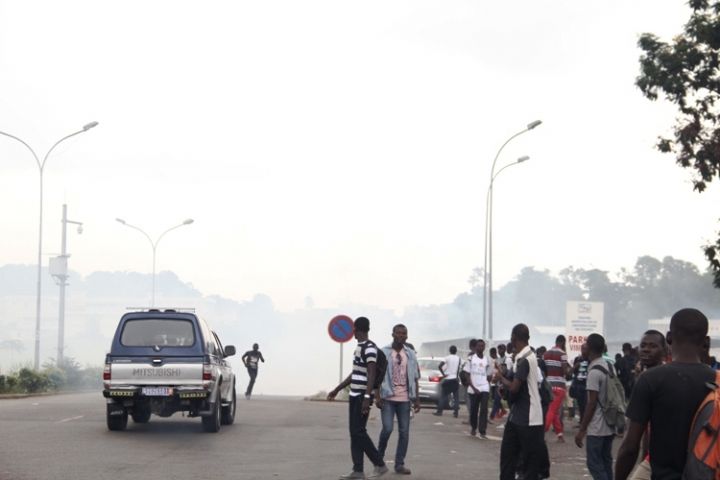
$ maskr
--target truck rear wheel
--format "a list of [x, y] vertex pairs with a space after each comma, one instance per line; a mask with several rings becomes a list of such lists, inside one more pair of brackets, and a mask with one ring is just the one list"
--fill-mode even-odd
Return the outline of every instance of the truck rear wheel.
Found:
[[219, 393], [218, 394], [216, 401], [212, 404], [211, 415], [205, 416], [202, 417], [202, 424], [204, 431], [212, 433], [216, 433], [220, 430], [221, 422], [221, 399]]
[[127, 426], [128, 420], [128, 414], [126, 409], [120, 406], [108, 404], [107, 406], [106, 415], [107, 426], [109, 430], [114, 431], [118, 431], [125, 430]]

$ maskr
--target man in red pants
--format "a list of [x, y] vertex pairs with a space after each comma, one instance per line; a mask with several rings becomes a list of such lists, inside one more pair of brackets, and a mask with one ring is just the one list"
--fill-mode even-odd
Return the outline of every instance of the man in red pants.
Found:
[[545, 430], [546, 432], [553, 426], [559, 442], [564, 442], [564, 429], [562, 419], [563, 405], [567, 392], [566, 377], [570, 371], [570, 367], [567, 359], [566, 348], [566, 339], [563, 335], [559, 335], [556, 339], [555, 346], [547, 351], [544, 355], [543, 358], [547, 367], [547, 380], [551, 386], [553, 391], [553, 400], [548, 409], [545, 421]]

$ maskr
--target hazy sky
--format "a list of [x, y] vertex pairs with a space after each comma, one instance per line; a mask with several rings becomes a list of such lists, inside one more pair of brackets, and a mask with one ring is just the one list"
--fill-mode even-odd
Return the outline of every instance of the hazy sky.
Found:
[[[691, 191], [691, 175], [654, 150], [657, 135], [671, 131], [675, 112], [671, 106], [647, 101], [633, 84], [638, 71], [637, 35], [648, 30], [669, 37], [679, 32], [690, 11], [681, 0], [581, 2], [324, 1], [194, 2], [0, 1], [0, 130], [22, 137], [42, 155], [57, 139], [96, 119], [100, 126], [65, 143], [50, 156], [45, 173], [45, 253], [59, 253], [61, 204], [67, 201], [70, 218], [86, 223], [84, 234], [69, 233], [70, 267], [84, 275], [98, 270], [151, 272], [151, 247], [144, 237], [114, 221], [119, 216], [155, 235], [189, 217], [196, 223], [169, 233], [158, 247], [158, 270], [173, 270], [204, 293], [246, 299], [259, 292], [270, 295], [279, 309], [299, 308], [310, 295], [317, 306], [328, 307], [351, 301], [399, 309], [407, 305], [449, 302], [466, 288], [471, 268], [482, 264], [485, 195], [492, 159], [502, 142], [536, 118], [544, 124], [510, 143], [499, 160], [501, 166], [527, 154], [531, 161], [504, 171], [495, 184], [495, 271], [497, 287], [528, 265], [555, 270], [571, 265], [612, 270], [631, 266], [639, 255], [673, 256], [705, 265], [700, 246], [715, 235], [720, 195], [714, 185], [702, 196]], [[0, 136], [0, 202], [3, 206], [0, 263], [35, 264], [37, 251], [38, 171], [30, 154], [16, 142]]]

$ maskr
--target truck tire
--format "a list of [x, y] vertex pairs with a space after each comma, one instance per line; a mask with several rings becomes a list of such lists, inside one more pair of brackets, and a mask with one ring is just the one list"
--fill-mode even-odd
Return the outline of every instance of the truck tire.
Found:
[[236, 408], [236, 394], [235, 387], [233, 386], [231, 399], [231, 403], [227, 406], [222, 407], [222, 411], [221, 422], [222, 425], [230, 425], [234, 423], [235, 414]]
[[220, 430], [221, 422], [221, 398], [218, 392], [218, 396], [216, 400], [212, 405], [212, 411], [211, 415], [201, 417], [203, 430], [210, 433], [216, 433]]
[[149, 422], [151, 416], [151, 412], [149, 407], [135, 407], [131, 415], [134, 422], [140, 424], [144, 424]]
[[128, 414], [126, 409], [122, 408], [121, 414], [118, 414], [119, 408], [111, 405], [107, 405], [106, 416], [107, 426], [109, 430], [114, 431], [121, 431], [126, 429], [128, 421]]

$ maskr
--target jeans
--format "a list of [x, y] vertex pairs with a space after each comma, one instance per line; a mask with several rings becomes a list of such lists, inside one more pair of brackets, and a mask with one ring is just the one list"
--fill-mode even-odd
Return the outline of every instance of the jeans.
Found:
[[449, 396], [452, 394], [453, 397], [452, 408], [456, 417], [459, 411], [459, 383], [457, 379], [444, 380], [441, 385], [441, 395], [438, 401], [436, 413], [442, 413], [448, 401]]
[[579, 414], [580, 421], [582, 421], [586, 407], [587, 401], [587, 394], [586, 389], [583, 383], [582, 388], [578, 388], [578, 395], [576, 399], [578, 404]]
[[587, 466], [593, 480], [613, 480], [612, 443], [615, 435], [607, 436], [586, 436]]
[[508, 420], [505, 425], [500, 453], [500, 480], [514, 480], [518, 463], [522, 455], [524, 480], [537, 480], [543, 469], [545, 446], [543, 425], [531, 426], [519, 426]]
[[363, 395], [349, 396], [349, 429], [351, 440], [351, 453], [353, 464], [353, 472], [364, 472], [364, 455], [367, 455], [370, 461], [376, 466], [381, 466], [385, 464], [367, 433], [366, 427], [369, 415], [363, 415], [362, 411]]
[[491, 386], [491, 396], [493, 400], [493, 404], [490, 416], [493, 420], [502, 409], [502, 399], [500, 393], [500, 388], [497, 386]]
[[258, 372], [258, 368], [253, 368], [247, 367], [247, 370], [250, 377], [250, 381], [247, 388], [245, 395], [247, 397], [251, 396], [252, 392]]
[[379, 455], [384, 459], [385, 453], [389, 439], [393, 431], [394, 417], [397, 416], [398, 426], [398, 439], [395, 457], [395, 468], [396, 470], [403, 466], [409, 443], [409, 431], [411, 404], [411, 401], [404, 402], [384, 401], [381, 414], [382, 426], [378, 446]]
[[562, 436], [564, 431], [562, 416], [564, 401], [567, 393], [565, 388], [553, 386], [552, 388], [553, 396], [553, 400], [549, 407], [545, 420], [545, 431], [549, 431], [550, 427], [554, 427], [555, 432], [558, 436]]
[[470, 394], [466, 397], [470, 399], [470, 423], [472, 432], [479, 431], [481, 435], [485, 435], [487, 427], [488, 408], [489, 392], [482, 392], [478, 393]]

